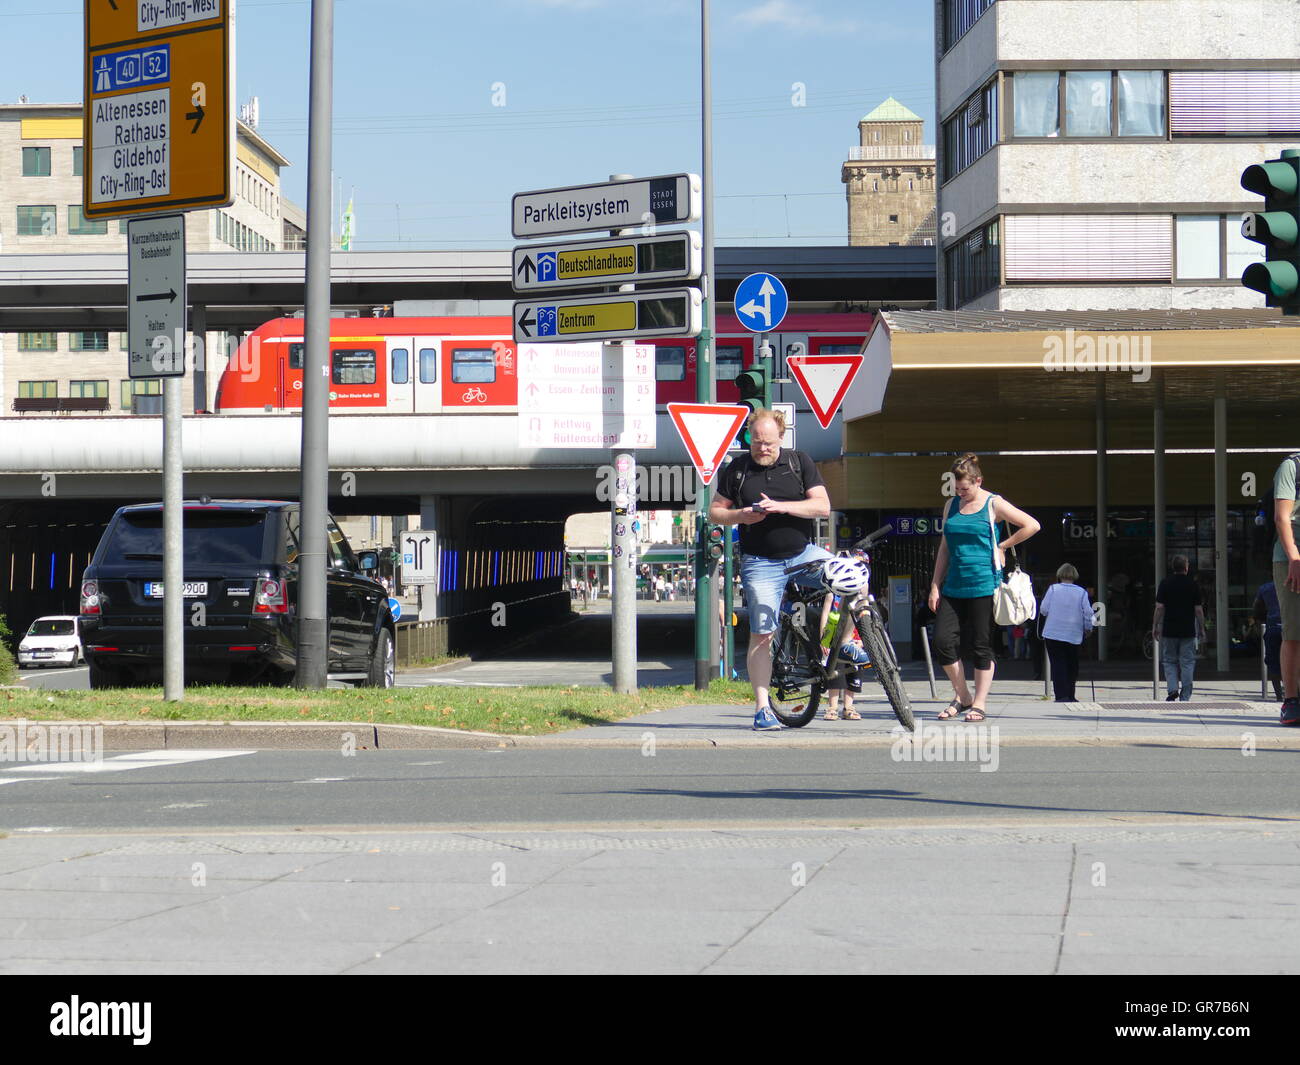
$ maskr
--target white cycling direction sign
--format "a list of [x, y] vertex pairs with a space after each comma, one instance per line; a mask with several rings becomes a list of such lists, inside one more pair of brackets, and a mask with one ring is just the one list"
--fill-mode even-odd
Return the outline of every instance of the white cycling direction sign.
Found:
[[512, 224], [514, 237], [525, 238], [595, 230], [609, 230], [642, 226], [671, 225], [699, 220], [701, 205], [701, 179], [695, 174], [677, 174], [516, 193], [512, 200]]
[[128, 219], [128, 372], [130, 378], [154, 378], [185, 375], [186, 304], [185, 227], [183, 214]]
[[703, 324], [700, 289], [687, 288], [623, 293], [617, 295], [553, 297], [516, 302], [514, 306], [514, 337], [519, 342], [547, 342], [656, 337], [689, 337], [698, 335]]
[[699, 234], [691, 230], [640, 237], [624, 237], [520, 246], [513, 250], [512, 287], [518, 292], [637, 282], [691, 280], [700, 277], [702, 270], [702, 243]]
[[518, 388], [519, 392], [518, 441], [521, 447], [605, 448], [612, 447], [654, 447], [656, 440], [654, 348], [648, 345], [623, 346], [593, 343], [566, 345], [520, 345]]

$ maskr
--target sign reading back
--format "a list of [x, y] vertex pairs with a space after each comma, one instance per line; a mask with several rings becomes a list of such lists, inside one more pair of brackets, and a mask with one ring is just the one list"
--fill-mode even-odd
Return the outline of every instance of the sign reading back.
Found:
[[182, 214], [133, 219], [127, 223], [128, 264], [128, 370], [130, 378], [150, 378], [185, 375], [186, 331], [185, 221]]

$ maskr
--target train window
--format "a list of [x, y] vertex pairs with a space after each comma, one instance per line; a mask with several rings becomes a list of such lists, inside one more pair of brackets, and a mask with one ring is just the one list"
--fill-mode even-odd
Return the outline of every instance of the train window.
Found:
[[656, 345], [656, 381], [678, 381], [685, 380], [686, 347], [678, 345]]
[[419, 382], [426, 384], [437, 382], [438, 349], [433, 347], [419, 349]]
[[409, 350], [405, 348], [393, 348], [390, 353], [391, 365], [391, 376], [393, 384], [408, 384], [410, 379], [410, 357]]
[[822, 355], [855, 355], [861, 353], [861, 344], [823, 344], [818, 346], [817, 350], [817, 354]]
[[495, 361], [495, 352], [491, 349], [475, 349], [455, 348], [452, 357], [452, 381], [456, 383], [486, 383], [495, 381], [496, 366]]
[[303, 366], [305, 345], [301, 343], [289, 344], [289, 369], [294, 370], [302, 370]]
[[716, 377], [717, 381], [732, 380], [738, 377], [742, 369], [742, 349], [738, 346], [719, 346], [716, 350]]
[[332, 352], [332, 366], [331, 383], [337, 385], [367, 385], [376, 383], [376, 351], [367, 349], [357, 350], [345, 350], [339, 349]]

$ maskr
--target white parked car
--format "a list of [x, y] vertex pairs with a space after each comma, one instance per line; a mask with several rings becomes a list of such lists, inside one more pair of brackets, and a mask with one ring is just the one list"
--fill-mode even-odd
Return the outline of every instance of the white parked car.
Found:
[[19, 667], [54, 665], [72, 666], [84, 660], [80, 631], [80, 625], [78, 616], [45, 616], [35, 620], [19, 644], [18, 657]]

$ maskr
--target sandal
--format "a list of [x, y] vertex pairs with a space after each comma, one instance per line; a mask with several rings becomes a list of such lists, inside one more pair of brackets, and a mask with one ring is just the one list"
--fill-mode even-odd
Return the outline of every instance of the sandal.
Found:
[[846, 720], [852, 720], [854, 721], [861, 720], [861, 716], [853, 707], [848, 707], [843, 712], [843, 718]]
[[960, 714], [970, 710], [973, 704], [961, 704], [958, 697], [954, 697], [948, 706], [941, 712], [937, 716], [939, 720], [947, 720], [955, 718]]
[[840, 717], [839, 711], [834, 708], [828, 708], [824, 713], [823, 720], [830, 721], [837, 721]]
[[985, 709], [972, 705], [969, 709], [964, 718], [965, 722], [971, 722], [975, 723], [984, 721], [986, 717]]

